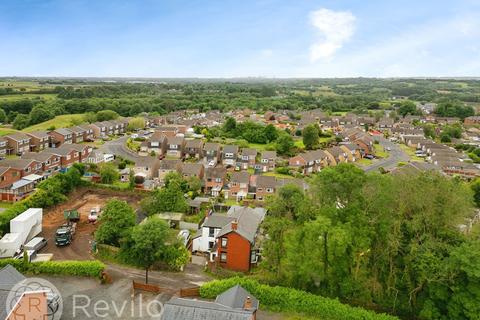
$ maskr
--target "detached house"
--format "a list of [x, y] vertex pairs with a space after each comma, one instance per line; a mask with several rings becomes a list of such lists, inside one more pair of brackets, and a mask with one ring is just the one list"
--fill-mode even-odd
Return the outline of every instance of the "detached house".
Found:
[[146, 156], [148, 157], [141, 157], [137, 160], [135, 164], [134, 171], [135, 176], [139, 176], [144, 178], [146, 180], [150, 180], [157, 177], [158, 171], [160, 164], [160, 162], [158, 158], [154, 157]]
[[34, 131], [36, 132], [31, 132], [26, 134], [30, 137], [30, 151], [33, 151], [38, 152], [48, 148], [50, 145], [50, 136], [47, 131]]
[[276, 160], [277, 156], [276, 151], [263, 151], [260, 157], [260, 162], [255, 164], [255, 170], [259, 172], [266, 172], [273, 171], [275, 170]]
[[201, 179], [203, 179], [204, 175], [204, 167], [202, 164], [198, 163], [184, 163], [181, 169], [181, 173], [184, 178], [195, 177]]
[[204, 185], [205, 193], [214, 196], [218, 196], [223, 188], [225, 184], [226, 170], [223, 166], [218, 166], [214, 168], [210, 168], [210, 167], [205, 170]]
[[20, 155], [26, 152], [30, 152], [30, 142], [31, 138], [27, 135], [23, 133], [17, 132], [19, 133], [14, 133], [4, 136], [4, 137], [7, 141], [7, 154], [18, 154]]
[[274, 194], [275, 193], [276, 185], [277, 185], [275, 177], [271, 176], [258, 176], [256, 180], [256, 199], [260, 201], [264, 201], [266, 197]]
[[246, 171], [242, 171], [233, 173], [228, 184], [224, 191], [225, 199], [235, 199], [237, 202], [247, 197], [249, 192], [250, 180], [250, 174]]
[[48, 132], [48, 134], [51, 138], [51, 143], [52, 147], [57, 148], [65, 144], [72, 144], [73, 142], [73, 132], [70, 130], [65, 128], [61, 128]]
[[151, 136], [149, 140], [145, 143], [148, 153], [153, 152], [161, 156], [163, 156], [165, 153], [167, 145], [167, 138], [164, 134], [159, 131], [155, 131]]
[[223, 165], [230, 167], [235, 166], [237, 161], [239, 147], [235, 145], [226, 145], [223, 147], [222, 156], [222, 161]]
[[185, 145], [185, 157], [188, 158], [194, 158], [198, 159], [202, 158], [203, 154], [203, 150], [204, 144], [202, 140], [200, 139], [194, 139], [192, 140], [186, 140]]
[[256, 245], [256, 241], [259, 231], [259, 227], [265, 216], [266, 210], [262, 208], [253, 208], [237, 206], [232, 206], [227, 213], [228, 217], [233, 219], [230, 223], [224, 226], [218, 233], [216, 237], [216, 245], [217, 251], [215, 256], [211, 255], [215, 264], [219, 267], [235, 271], [247, 272], [259, 262], [259, 250]]
[[257, 150], [253, 148], [243, 148], [239, 157], [238, 158], [237, 167], [238, 167], [242, 170], [246, 170], [249, 168], [254, 168], [256, 162]]
[[203, 153], [207, 164], [212, 164], [212, 166], [214, 166], [220, 162], [221, 154], [221, 148], [219, 143], [214, 143], [208, 142], [204, 144], [203, 149]]
[[167, 138], [166, 151], [166, 156], [171, 157], [178, 158], [182, 158], [184, 149], [185, 141], [186, 140], [182, 137], [169, 137]]
[[181, 172], [182, 167], [183, 163], [180, 159], [163, 159], [160, 161], [159, 168], [159, 172], [158, 174], [160, 185], [164, 185], [166, 175], [173, 172]]

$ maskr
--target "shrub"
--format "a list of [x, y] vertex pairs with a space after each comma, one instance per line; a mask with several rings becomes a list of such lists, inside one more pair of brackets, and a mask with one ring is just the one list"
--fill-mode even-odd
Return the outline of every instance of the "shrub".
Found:
[[309, 293], [304, 291], [277, 286], [273, 287], [267, 285], [261, 284], [255, 280], [242, 277], [235, 277], [223, 280], [217, 280], [204, 284], [200, 289], [200, 297], [213, 299], [218, 295], [230, 288], [238, 284], [243, 287], [259, 300], [261, 305], [265, 306], [268, 309], [277, 312], [298, 313], [323, 319], [337, 320], [389, 320], [398, 319], [396, 317], [384, 314], [380, 314], [360, 308], [347, 305], [342, 303], [335, 299], [327, 298]]
[[105, 265], [99, 261], [56, 261], [34, 262], [32, 263], [21, 260], [13, 259], [2, 259], [0, 262], [0, 268], [2, 268], [8, 264], [9, 264], [16, 268], [20, 273], [35, 274], [49, 274], [60, 275], [83, 276], [98, 278], [101, 278], [101, 273], [105, 270]]

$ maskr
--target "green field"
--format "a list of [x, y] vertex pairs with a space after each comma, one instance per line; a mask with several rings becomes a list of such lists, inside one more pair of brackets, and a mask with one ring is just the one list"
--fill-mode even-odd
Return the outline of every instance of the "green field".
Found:
[[39, 94], [31, 93], [33, 94], [27, 93], [23, 93], [21, 94], [17, 94], [1, 95], [0, 98], [0, 102], [4, 101], [8, 101], [17, 100], [28, 98], [33, 99], [38, 98], [42, 98], [47, 100], [56, 98], [57, 94]]
[[52, 119], [35, 125], [28, 127], [23, 130], [25, 132], [30, 132], [42, 130], [46, 130], [54, 126], [56, 128], [62, 128], [69, 127], [75, 124], [75, 123], [80, 124], [83, 120], [83, 114], [71, 114], [67, 115], [61, 115], [56, 117]]
[[389, 157], [389, 153], [386, 151], [385, 151], [384, 147], [379, 144], [374, 144], [375, 154], [378, 157], [383, 158], [387, 158]]
[[13, 133], [17, 132], [17, 130], [10, 128], [0, 127], [0, 136], [2, 136]]
[[293, 177], [289, 175], [277, 173], [275, 172], [269, 172], [261, 174], [264, 176], [271, 176], [275, 177], [279, 179], [284, 179], [282, 178], [288, 179], [292, 179]]

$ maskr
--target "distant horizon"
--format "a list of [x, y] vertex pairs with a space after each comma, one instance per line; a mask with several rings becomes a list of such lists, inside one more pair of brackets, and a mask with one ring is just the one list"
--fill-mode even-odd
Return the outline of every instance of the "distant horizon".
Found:
[[102, 1], [86, 0], [69, 1], [53, 0], [32, 0], [28, 1], [6, 0], [0, 2], [0, 37], [2, 41], [0, 76], [135, 78], [237, 78], [255, 77], [283, 79], [288, 78], [391, 78], [480, 77], [480, 2], [473, 0], [444, 1], [426, 0], [387, 1], [375, 0], [360, 2], [352, 0], [302, 0], [292, 1], [278, 0], [212, 1], [190, 0], [106, 0]]

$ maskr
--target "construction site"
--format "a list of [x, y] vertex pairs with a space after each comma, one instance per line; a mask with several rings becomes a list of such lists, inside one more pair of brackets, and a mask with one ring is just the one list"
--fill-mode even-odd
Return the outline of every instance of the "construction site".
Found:
[[[52, 260], [93, 260], [91, 253], [92, 242], [94, 238], [94, 233], [98, 224], [89, 220], [92, 210], [100, 211], [110, 199], [114, 198], [125, 201], [135, 209], [139, 207], [139, 201], [143, 198], [140, 194], [128, 192], [122, 192], [104, 189], [79, 188], [69, 198], [69, 200], [57, 206], [44, 210], [42, 228], [43, 226], [43, 236], [47, 241], [47, 245], [41, 252], [53, 254]], [[55, 237], [57, 229], [68, 222], [66, 216], [66, 212], [78, 212], [78, 220], [75, 221], [75, 230], [71, 242], [67, 245], [57, 246]]]

